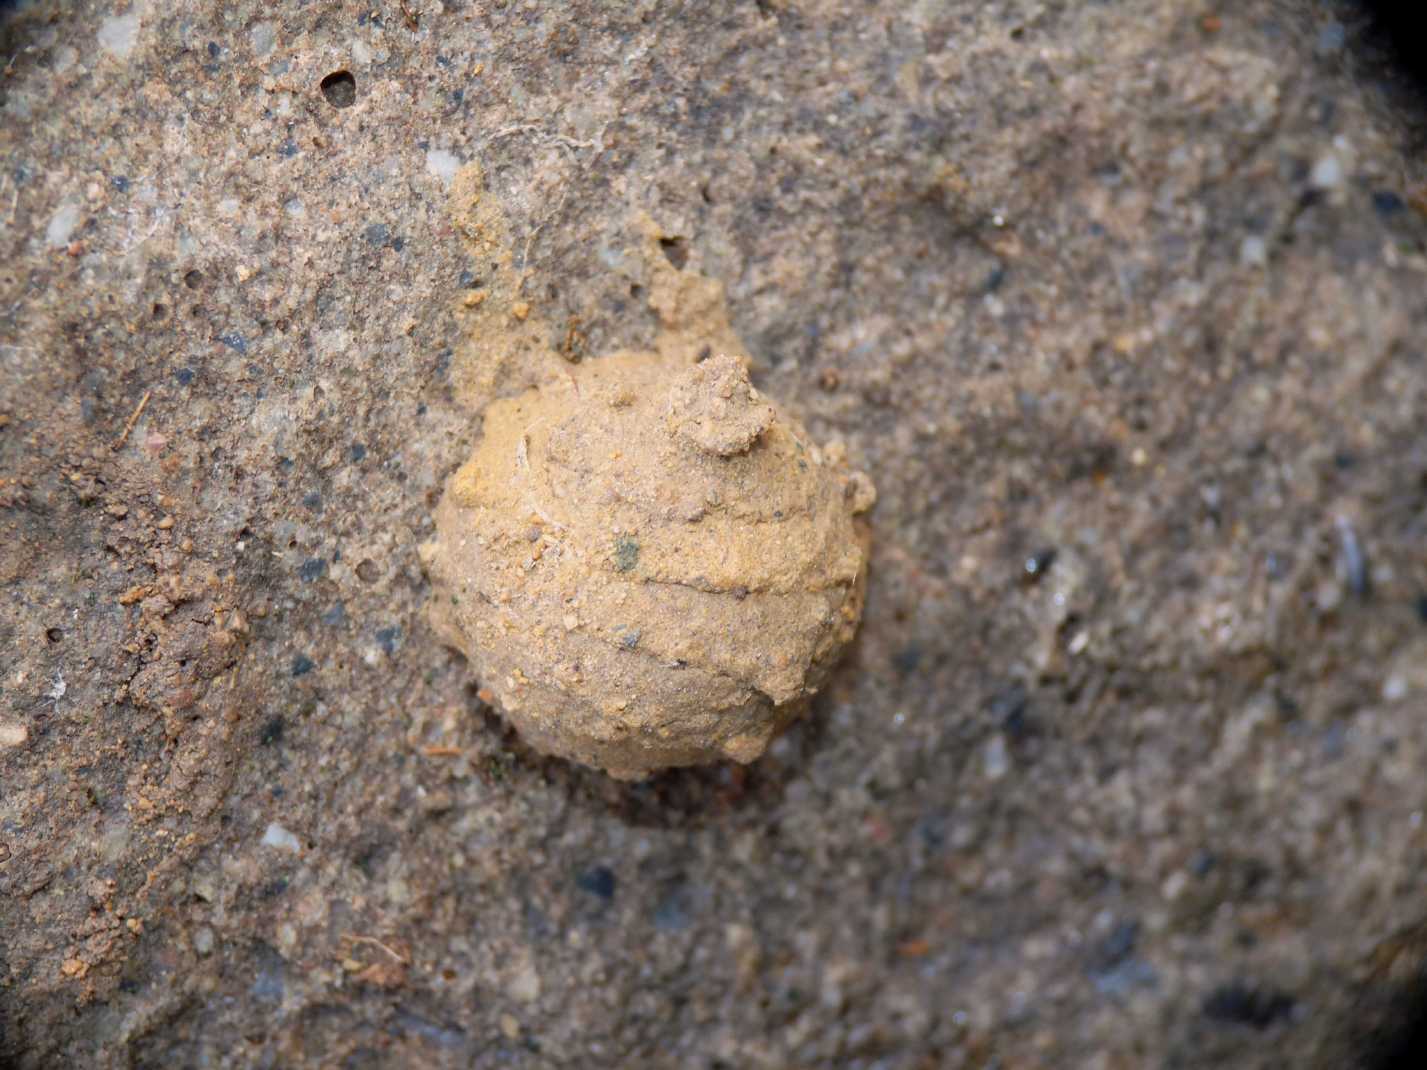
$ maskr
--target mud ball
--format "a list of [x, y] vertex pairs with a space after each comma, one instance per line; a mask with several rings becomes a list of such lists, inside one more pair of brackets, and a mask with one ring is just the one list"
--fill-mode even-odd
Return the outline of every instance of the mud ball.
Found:
[[653, 353], [623, 353], [563, 369], [537, 388], [489, 406], [474, 454], [452, 477], [435, 513], [436, 536], [421, 551], [434, 588], [429, 617], [441, 639], [464, 653], [503, 714], [535, 749], [603, 769], [620, 779], [638, 779], [662, 768], [721, 760], [752, 761], [805, 707], [855, 632], [862, 610], [868, 555], [866, 513], [876, 497], [870, 479], [847, 468], [841, 448], [818, 448], [798, 423], [752, 388], [743, 362], [727, 355], [680, 367]]

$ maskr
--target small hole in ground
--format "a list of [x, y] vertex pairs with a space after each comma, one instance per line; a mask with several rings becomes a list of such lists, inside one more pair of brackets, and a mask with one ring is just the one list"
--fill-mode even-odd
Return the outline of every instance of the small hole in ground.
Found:
[[63, 634], [62, 630], [56, 627], [52, 627], [46, 630], [46, 637], [49, 643], [59, 643], [63, 638]]
[[360, 580], [366, 583], [374, 583], [380, 578], [381, 572], [380, 568], [375, 562], [370, 559], [363, 559], [356, 567], [356, 572]]
[[324, 77], [320, 83], [321, 92], [328, 103], [337, 108], [346, 108], [354, 104], [356, 96], [356, 84], [354, 76], [347, 70], [338, 70]]
[[671, 238], [659, 238], [660, 247], [670, 264], [677, 270], [683, 270], [688, 261], [689, 255], [687, 243], [681, 236]]

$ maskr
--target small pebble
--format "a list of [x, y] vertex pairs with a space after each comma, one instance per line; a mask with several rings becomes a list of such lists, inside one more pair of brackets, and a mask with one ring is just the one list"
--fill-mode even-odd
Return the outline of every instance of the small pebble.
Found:
[[1406, 207], [1405, 203], [1399, 195], [1389, 190], [1382, 190], [1372, 193], [1372, 204], [1378, 215], [1384, 218], [1392, 218], [1402, 213]]
[[1323, 156], [1314, 164], [1310, 177], [1310, 183], [1314, 188], [1326, 191], [1338, 188], [1342, 183], [1344, 178], [1342, 165], [1336, 155], [1330, 153]]
[[1025, 578], [1029, 581], [1039, 580], [1051, 568], [1057, 558], [1057, 550], [1051, 546], [1037, 551], [1026, 558], [1024, 565]]
[[1009, 766], [1009, 761], [1005, 737], [999, 733], [991, 737], [986, 746], [983, 753], [984, 772], [989, 780], [997, 780], [1004, 776]]
[[426, 152], [426, 165], [429, 173], [440, 180], [443, 185], [449, 185], [461, 168], [461, 160], [448, 150], [440, 149], [432, 149]]
[[611, 900], [616, 893], [617, 881], [615, 875], [607, 866], [597, 865], [581, 872], [576, 877], [576, 886], [581, 890], [604, 900]]
[[80, 208], [77, 204], [68, 203], [61, 206], [50, 219], [46, 229], [46, 240], [51, 247], [59, 248], [67, 245], [80, 219]]
[[1259, 235], [1248, 235], [1241, 241], [1239, 257], [1241, 264], [1248, 267], [1261, 268], [1266, 266], [1268, 259], [1266, 241]]
[[1346, 517], [1339, 517], [1336, 521], [1340, 544], [1339, 569], [1341, 578], [1351, 592], [1360, 599], [1366, 599], [1371, 593], [1371, 581], [1365, 552], [1352, 523]]
[[261, 840], [263, 845], [290, 852], [296, 854], [301, 852], [301, 844], [297, 837], [278, 823], [274, 822], [268, 825]]
[[533, 1002], [539, 998], [542, 990], [542, 984], [541, 979], [533, 963], [527, 959], [516, 970], [508, 988], [508, 994], [514, 999], [520, 1002], [527, 1003]]
[[215, 936], [211, 928], [204, 926], [196, 930], [192, 938], [195, 951], [201, 956], [207, 956], [213, 951], [215, 944]]
[[1331, 55], [1342, 50], [1346, 42], [1347, 35], [1346, 29], [1342, 23], [1331, 21], [1321, 27], [1316, 44], [1316, 51], [1321, 55]]
[[400, 635], [400, 627], [388, 627], [377, 631], [374, 636], [384, 652], [389, 656], [395, 653]]
[[274, 22], [262, 22], [253, 26], [249, 31], [251, 46], [255, 56], [262, 57], [272, 50], [276, 39], [276, 28]]

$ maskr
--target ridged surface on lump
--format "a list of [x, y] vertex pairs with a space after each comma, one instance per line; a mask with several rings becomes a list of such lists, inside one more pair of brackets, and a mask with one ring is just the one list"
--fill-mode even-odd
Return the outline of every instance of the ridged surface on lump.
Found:
[[846, 469], [837, 451], [818, 449], [799, 425], [751, 389], [742, 363], [724, 356], [683, 368], [655, 353], [625, 353], [575, 366], [521, 396], [492, 403], [475, 453], [453, 478], [436, 512], [437, 537], [422, 550], [436, 589], [431, 618], [445, 640], [466, 653], [510, 720], [536, 748], [596, 766], [622, 778], [639, 778], [658, 768], [729, 758], [750, 762], [799, 713], [855, 630], [861, 611], [867, 556], [866, 526], [856, 515], [872, 504], [871, 481]]

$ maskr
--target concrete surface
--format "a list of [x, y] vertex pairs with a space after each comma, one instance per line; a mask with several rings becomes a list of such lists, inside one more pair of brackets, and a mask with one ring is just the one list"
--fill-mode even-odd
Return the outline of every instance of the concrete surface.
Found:
[[[1427, 387], [1421, 100], [1394, 80], [1357, 4], [1338, 2], [600, 2], [79, 2], [12, 5], [0, 33], [0, 1055], [19, 1067], [1338, 1067], [1355, 1064], [1423, 964], [1427, 788]], [[480, 426], [462, 381], [494, 342], [472, 296], [509, 271], [560, 349], [585, 359], [654, 337], [638, 220], [656, 222], [671, 262], [719, 281], [763, 389], [872, 474], [880, 493], [867, 615], [858, 645], [806, 720], [753, 767], [677, 772], [634, 787], [527, 752], [489, 712], [462, 660], [436, 643], [420, 612], [429, 590], [416, 556], [438, 493]], [[479, 256], [453, 221], [447, 185], [471, 161], [510, 224], [501, 251]]]

